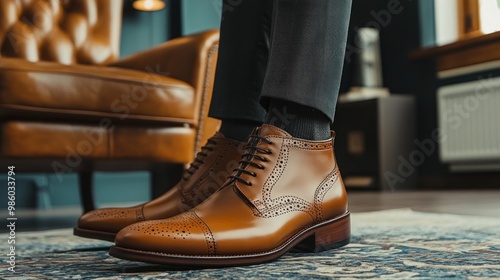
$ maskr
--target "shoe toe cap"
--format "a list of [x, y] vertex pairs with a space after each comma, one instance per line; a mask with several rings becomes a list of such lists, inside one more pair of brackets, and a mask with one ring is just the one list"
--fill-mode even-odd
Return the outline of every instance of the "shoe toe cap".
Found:
[[129, 208], [109, 208], [94, 210], [85, 214], [79, 219], [78, 223], [78, 227], [82, 229], [86, 229], [95, 231], [116, 232], [129, 225], [138, 221], [138, 211], [140, 211], [140, 207], [133, 207]]
[[193, 216], [192, 212], [186, 212], [168, 219], [148, 221], [137, 223], [130, 226], [126, 227], [117, 234], [115, 241], [116, 246], [124, 248], [170, 255], [210, 255], [215, 253], [215, 242], [208, 229], [200, 225], [197, 216]]

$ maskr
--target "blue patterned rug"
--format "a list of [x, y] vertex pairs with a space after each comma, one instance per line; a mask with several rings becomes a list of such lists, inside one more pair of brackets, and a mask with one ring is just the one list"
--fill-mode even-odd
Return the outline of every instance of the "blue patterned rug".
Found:
[[328, 251], [318, 254], [289, 253], [277, 261], [259, 265], [219, 269], [195, 269], [184, 267], [170, 267], [125, 261], [111, 257], [106, 253], [110, 243], [74, 237], [70, 229], [41, 232], [18, 233], [16, 237], [16, 261], [15, 274], [8, 270], [7, 254], [9, 246], [7, 242], [8, 236], [4, 234], [0, 235], [0, 240], [4, 240], [1, 255], [3, 259], [0, 274], [0, 279], [170, 279], [174, 278], [191, 279], [233, 279], [237, 278], [280, 279], [328, 279], [337, 278], [348, 279], [385, 278], [408, 279], [440, 279], [444, 278], [473, 279], [500, 278], [500, 219], [493, 218], [422, 213], [404, 209], [378, 212], [352, 214], [352, 243], [338, 250]]

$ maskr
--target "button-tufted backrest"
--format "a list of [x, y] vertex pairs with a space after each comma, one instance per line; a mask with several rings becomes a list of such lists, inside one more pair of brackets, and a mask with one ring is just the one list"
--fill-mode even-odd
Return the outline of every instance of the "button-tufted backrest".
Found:
[[57, 62], [63, 64], [102, 64], [110, 62], [118, 58], [122, 12], [122, 0], [0, 0], [0, 56], [9, 57], [18, 57], [34, 62], [41, 60]]

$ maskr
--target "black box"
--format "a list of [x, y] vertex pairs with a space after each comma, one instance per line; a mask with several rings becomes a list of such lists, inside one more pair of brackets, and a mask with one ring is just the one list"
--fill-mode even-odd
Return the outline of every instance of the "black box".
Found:
[[344, 102], [339, 102], [334, 122], [332, 129], [336, 131], [335, 150], [341, 173], [347, 188], [382, 190], [410, 189], [415, 188], [418, 168], [413, 160], [409, 158], [415, 150], [415, 101], [413, 96], [407, 95], [391, 95], [391, 96], [360, 101]]

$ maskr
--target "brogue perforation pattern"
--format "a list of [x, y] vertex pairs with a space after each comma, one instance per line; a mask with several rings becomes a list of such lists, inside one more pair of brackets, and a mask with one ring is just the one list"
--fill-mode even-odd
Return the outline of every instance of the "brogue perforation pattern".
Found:
[[144, 204], [140, 206], [135, 208], [136, 212], [136, 220], [139, 221], [143, 221], [145, 220], [144, 213], [143, 208], [144, 210]]
[[[272, 190], [283, 174], [289, 158], [289, 150], [288, 146], [285, 142], [282, 146], [276, 163], [269, 177], [264, 184], [262, 192], [263, 202], [259, 201], [255, 201], [254, 206], [255, 204], [259, 211], [254, 211], [254, 215], [266, 218], [272, 218], [296, 211], [300, 211], [308, 213], [313, 219], [315, 215], [312, 210], [311, 203], [309, 203], [303, 199], [295, 196], [282, 196], [272, 199]], [[283, 140], [290, 142], [287, 138]]]
[[207, 247], [207, 251], [209, 255], [215, 255], [217, 251], [216, 248], [216, 242], [214, 237], [210, 229], [205, 223], [205, 222], [198, 217], [194, 211], [190, 211], [185, 213], [186, 217], [187, 216], [189, 215], [191, 220], [198, 225], [199, 228], [202, 229], [206, 241]]
[[314, 207], [316, 214], [316, 222], [320, 222], [323, 221], [323, 204], [324, 198], [327, 192], [334, 186], [338, 179], [338, 166], [336, 165], [334, 169], [324, 180], [316, 190], [314, 198]]
[[133, 208], [117, 208], [101, 209], [95, 210], [91, 213], [95, 215], [97, 217], [103, 219], [110, 219], [108, 218], [115, 219], [122, 219], [126, 218], [130, 216], [136, 216], [136, 211], [139, 207], [135, 207]]
[[281, 177], [288, 161], [290, 147], [301, 149], [316, 150], [324, 150], [333, 148], [333, 142], [329, 141], [320, 143], [311, 142], [292, 139], [283, 139], [282, 147], [275, 166], [265, 183], [262, 192], [263, 201], [255, 200], [254, 204], [257, 208], [254, 212], [255, 215], [265, 218], [271, 218], [286, 214], [295, 211], [301, 211], [306, 213], [316, 220], [322, 220], [322, 202], [326, 194], [335, 183], [337, 176], [337, 168], [326, 178], [316, 190], [315, 201], [310, 203], [303, 199], [295, 196], [283, 196], [273, 199], [272, 196], [272, 190]]
[[208, 254], [216, 254], [216, 245], [214, 236], [207, 225], [192, 211], [189, 211], [165, 220], [156, 220], [137, 223], [129, 226], [128, 230], [142, 233], [149, 236], [157, 236], [163, 238], [169, 238], [175, 240], [188, 240], [188, 238], [193, 232], [197, 228], [202, 231], [206, 241], [207, 250]]
[[315, 215], [311, 208], [311, 204], [300, 198], [293, 196], [282, 196], [273, 200], [272, 203], [273, 206], [263, 209], [256, 215], [266, 218], [271, 218], [286, 214], [291, 212], [298, 211], [306, 212], [314, 219]]
[[274, 206], [273, 201], [271, 195], [273, 188], [282, 176], [288, 161], [289, 157], [289, 150], [286, 145], [282, 145], [282, 147], [277, 160], [276, 164], [273, 169], [269, 177], [266, 181], [263, 187], [262, 193], [262, 197], [264, 201], [264, 206], [267, 208]]
[[323, 142], [319, 143], [312, 141], [301, 141], [293, 139], [283, 139], [283, 145], [289, 147], [311, 150], [321, 150], [332, 149], [333, 145], [332, 141]]
[[187, 222], [182, 217], [169, 219], [169, 223], [159, 223], [152, 221], [150, 221], [132, 225], [130, 228], [131, 230], [138, 231], [142, 232], [151, 236], [158, 236], [175, 239], [186, 239], [191, 233], [191, 229], [195, 226], [191, 223]]

